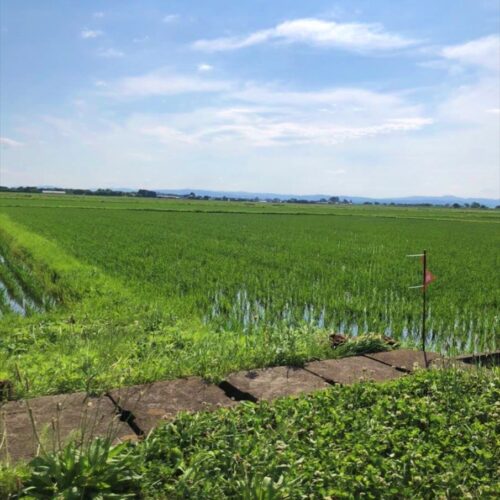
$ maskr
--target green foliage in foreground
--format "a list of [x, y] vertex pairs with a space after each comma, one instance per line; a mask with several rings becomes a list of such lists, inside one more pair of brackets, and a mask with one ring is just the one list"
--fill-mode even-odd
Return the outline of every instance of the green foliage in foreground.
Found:
[[58, 454], [37, 457], [30, 464], [30, 474], [23, 492], [28, 496], [41, 499], [56, 498], [84, 499], [105, 498], [127, 498], [134, 497], [137, 490], [137, 482], [141, 477], [137, 470], [140, 457], [132, 454], [132, 450], [125, 443], [112, 448], [109, 441], [97, 438], [87, 447], [79, 447], [73, 442]]
[[[487, 498], [500, 495], [500, 372], [495, 369], [466, 372], [451, 370], [424, 371], [386, 384], [363, 383], [347, 387], [335, 386], [308, 396], [281, 399], [273, 403], [245, 403], [234, 409], [222, 409], [213, 413], [185, 414], [156, 431], [141, 444], [127, 446], [105, 459], [106, 467], [98, 460], [85, 462], [73, 478], [78, 498], [89, 498], [90, 488], [102, 481], [108, 492], [124, 494], [123, 482], [110, 480], [116, 474], [129, 480], [128, 491], [149, 498], [253, 498]], [[58, 458], [43, 458], [32, 462], [22, 486], [33, 495], [50, 490], [52, 495], [68, 498], [71, 491], [66, 487], [72, 456], [79, 457], [74, 448], [69, 448]], [[47, 466], [52, 472], [41, 481], [40, 476]], [[15, 490], [4, 485], [4, 495]]]
[[265, 492], [271, 485], [278, 497], [371, 497], [396, 498], [485, 496], [499, 491], [500, 378], [498, 372], [494, 375], [442, 371], [418, 374], [389, 384], [361, 384], [348, 387], [338, 387], [303, 398], [282, 400], [272, 404], [246, 405], [233, 411], [182, 417], [155, 433], [140, 450], [144, 453], [146, 490], [154, 497], [160, 489], [169, 497], [218, 498], [250, 492], [249, 498], [265, 498]]

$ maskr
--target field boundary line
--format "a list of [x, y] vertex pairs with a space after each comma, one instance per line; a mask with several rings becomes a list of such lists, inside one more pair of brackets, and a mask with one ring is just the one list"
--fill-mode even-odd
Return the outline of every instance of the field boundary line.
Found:
[[418, 220], [442, 222], [483, 223], [500, 224], [500, 220], [472, 219], [466, 219], [450, 217], [432, 217], [379, 214], [331, 213], [286, 212], [266, 211], [223, 210], [207, 210], [197, 209], [189, 210], [183, 209], [153, 208], [115, 207], [64, 205], [46, 206], [48, 205], [0, 205], [0, 212], [2, 208], [30, 208], [53, 209], [105, 210], [116, 211], [150, 212], [167, 213], [187, 213], [229, 215], [258, 215], [281, 216], [290, 216], [353, 217], [374, 218], [396, 220]]

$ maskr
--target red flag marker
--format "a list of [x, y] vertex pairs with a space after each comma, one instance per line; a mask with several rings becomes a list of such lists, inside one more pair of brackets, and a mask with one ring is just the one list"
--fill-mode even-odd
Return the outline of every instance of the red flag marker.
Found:
[[426, 294], [427, 286], [431, 283], [437, 279], [427, 268], [427, 253], [425, 249], [422, 254], [416, 254], [408, 255], [408, 257], [419, 257], [423, 265], [422, 270], [422, 285], [412, 286], [408, 288], [422, 288], [422, 295], [423, 299], [422, 304], [422, 330], [421, 334], [422, 342], [422, 348], [426, 369], [428, 366], [428, 362], [426, 352], [426, 318], [427, 314], [426, 307]]
[[432, 282], [436, 280], [436, 276], [435, 276], [428, 270], [425, 271], [424, 289]]

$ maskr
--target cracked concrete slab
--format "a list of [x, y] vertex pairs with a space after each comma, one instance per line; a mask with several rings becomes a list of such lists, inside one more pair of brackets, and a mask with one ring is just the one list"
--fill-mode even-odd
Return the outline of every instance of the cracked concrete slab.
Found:
[[62, 395], [40, 397], [27, 400], [11, 401], [0, 406], [0, 436], [5, 435], [6, 440], [4, 446], [0, 451], [0, 459], [9, 459], [14, 462], [23, 459], [31, 459], [43, 451], [50, 452], [55, 451], [73, 437], [87, 442], [96, 436], [107, 437], [114, 442], [127, 439], [134, 439], [135, 435], [127, 424], [120, 421], [113, 404], [108, 397], [97, 398], [88, 396], [84, 393], [75, 393]]
[[188, 378], [157, 382], [149, 384], [122, 388], [109, 392], [110, 396], [120, 408], [132, 414], [133, 418], [132, 425], [136, 425], [141, 431], [147, 434], [160, 422], [173, 419], [178, 412], [185, 411], [192, 412], [213, 410], [233, 405], [237, 403], [229, 398], [217, 385], [209, 384], [199, 377], [188, 377]]
[[343, 384], [350, 384], [364, 380], [369, 381], [383, 381], [395, 379], [404, 375], [404, 373], [377, 361], [361, 356], [312, 362], [305, 365], [306, 369], [314, 374], [334, 383]]
[[241, 392], [251, 394], [256, 400], [272, 400], [281, 397], [306, 393], [329, 387], [329, 384], [322, 379], [301, 368], [280, 366], [282, 367], [276, 367], [239, 372], [232, 374], [226, 378], [227, 382]]
[[[389, 365], [393, 367], [409, 371], [413, 371], [419, 368], [425, 368], [425, 362], [423, 352], [421, 351], [406, 349], [399, 349], [397, 350], [366, 354], [363, 356]], [[426, 354], [429, 365], [430, 362], [440, 358], [439, 354], [432, 352], [427, 352]]]

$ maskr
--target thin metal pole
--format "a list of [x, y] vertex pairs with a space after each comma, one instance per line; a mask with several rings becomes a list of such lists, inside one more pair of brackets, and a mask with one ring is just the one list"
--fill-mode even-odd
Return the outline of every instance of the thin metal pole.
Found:
[[422, 278], [423, 294], [422, 322], [422, 348], [424, 359], [425, 367], [428, 368], [428, 362], [426, 352], [426, 291], [426, 284], [427, 262], [427, 255], [426, 250], [424, 250], [422, 259], [423, 263], [423, 274]]

